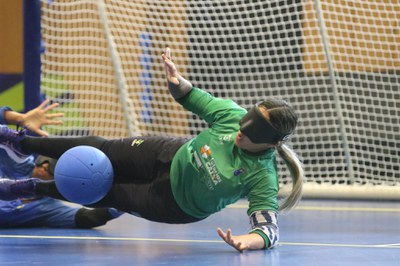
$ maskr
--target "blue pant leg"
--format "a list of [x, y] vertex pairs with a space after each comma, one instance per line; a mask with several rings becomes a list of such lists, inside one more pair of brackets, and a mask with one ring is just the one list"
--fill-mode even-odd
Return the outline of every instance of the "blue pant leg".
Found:
[[73, 228], [76, 226], [75, 221], [75, 215], [79, 208], [65, 205], [62, 201], [49, 198], [42, 198], [22, 205], [8, 212], [0, 208], [0, 227], [40, 227], [63, 228]]

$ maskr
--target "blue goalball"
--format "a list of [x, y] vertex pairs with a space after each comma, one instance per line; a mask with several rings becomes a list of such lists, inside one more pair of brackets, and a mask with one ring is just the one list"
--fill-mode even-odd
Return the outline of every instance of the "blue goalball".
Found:
[[68, 201], [84, 205], [88, 205], [99, 201], [108, 193], [111, 188], [113, 181], [113, 169], [110, 160], [103, 152], [96, 148], [88, 146], [77, 146], [66, 151], [57, 161], [54, 172], [55, 183], [58, 190]]

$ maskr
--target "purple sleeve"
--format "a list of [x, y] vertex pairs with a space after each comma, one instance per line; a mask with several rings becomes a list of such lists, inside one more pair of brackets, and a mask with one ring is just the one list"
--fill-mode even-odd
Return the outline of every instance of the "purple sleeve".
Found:
[[5, 117], [4, 115], [5, 111], [12, 111], [12, 109], [11, 108], [7, 106], [2, 106], [4, 107], [0, 107], [0, 124], [6, 125], [8, 123], [5, 121]]

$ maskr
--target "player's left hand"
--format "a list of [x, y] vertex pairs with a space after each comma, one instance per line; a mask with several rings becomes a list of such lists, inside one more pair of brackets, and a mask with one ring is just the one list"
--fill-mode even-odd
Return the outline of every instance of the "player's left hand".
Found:
[[226, 233], [220, 228], [217, 228], [217, 232], [220, 237], [228, 244], [235, 248], [237, 251], [242, 252], [250, 248], [250, 246], [242, 241], [240, 240], [240, 236], [233, 236], [231, 230], [232, 229], [228, 229]]
[[162, 57], [164, 61], [164, 66], [167, 80], [172, 83], [176, 85], [180, 84], [179, 83], [178, 79], [180, 76], [180, 74], [178, 72], [176, 67], [171, 58], [171, 52], [169, 47], [167, 47], [162, 55]]

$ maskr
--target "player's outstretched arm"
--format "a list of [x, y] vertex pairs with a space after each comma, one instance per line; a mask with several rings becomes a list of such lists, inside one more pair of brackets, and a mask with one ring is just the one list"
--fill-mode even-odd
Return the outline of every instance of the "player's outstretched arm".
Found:
[[22, 126], [39, 135], [44, 136], [48, 136], [48, 133], [42, 130], [41, 131], [41, 126], [46, 125], [59, 125], [63, 123], [61, 120], [57, 120], [56, 118], [62, 117], [65, 115], [62, 113], [55, 113], [49, 114], [48, 112], [56, 108], [60, 104], [55, 103], [48, 105], [51, 100], [47, 99], [37, 107], [31, 110], [26, 113], [20, 113], [13, 111], [9, 111], [5, 112], [5, 119], [8, 124], [17, 124]]
[[240, 252], [242, 252], [246, 250], [255, 250], [262, 249], [265, 247], [265, 243], [263, 239], [260, 235], [256, 234], [248, 234], [236, 236], [232, 235], [232, 233], [231, 229], [228, 229], [226, 233], [220, 228], [217, 228], [217, 232], [218, 234], [225, 242], [233, 247]]
[[186, 95], [192, 88], [192, 84], [181, 76], [171, 58], [171, 51], [169, 47], [167, 47], [162, 55], [162, 58], [164, 62], [164, 67], [168, 83], [168, 87], [170, 92], [174, 99], [178, 99]]

